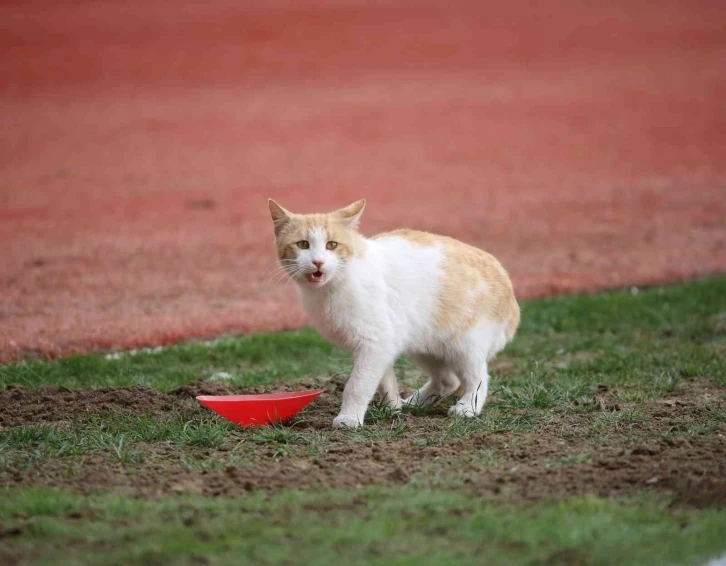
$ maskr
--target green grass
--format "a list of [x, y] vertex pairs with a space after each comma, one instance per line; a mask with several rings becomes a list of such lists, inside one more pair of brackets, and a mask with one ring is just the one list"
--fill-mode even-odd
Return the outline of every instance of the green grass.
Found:
[[[437, 483], [414, 475], [409, 485], [313, 493], [285, 491], [268, 496], [256, 492], [244, 498], [167, 497], [149, 501], [104, 492], [85, 496], [50, 490], [13, 488], [0, 491], [0, 533], [19, 528], [19, 535], [3, 537], [0, 552], [23, 556], [30, 563], [156, 563], [283, 564], [348, 562], [354, 564], [701, 564], [708, 557], [725, 551], [726, 511], [669, 509], [665, 500], [638, 497], [622, 501], [588, 498], [510, 504], [471, 496], [442, 465]], [[723, 390], [726, 378], [726, 278], [715, 277], [685, 284], [651, 289], [554, 298], [524, 302], [521, 328], [516, 339], [492, 367], [491, 398], [480, 418], [468, 420], [445, 418], [446, 403], [396, 416], [382, 404], [372, 405], [364, 430], [345, 432], [282, 425], [243, 431], [202, 410], [170, 415], [93, 414], [63, 422], [8, 428], [0, 431], [0, 473], [19, 463], [29, 468], [55, 458], [77, 469], [88, 455], [100, 455], [131, 474], [146, 462], [145, 446], [164, 444], [174, 449], [185, 469], [203, 471], [247, 466], [262, 458], [317, 457], [342, 438], [363, 447], [376, 443], [406, 442], [424, 448], [503, 434], [514, 447], [522, 435], [537, 432], [564, 415], [575, 415], [579, 428], [553, 433], [557, 439], [585, 438], [598, 442], [616, 436], [639, 440], [724, 435], [726, 408], [718, 402], [680, 408], [655, 432], [649, 429], [645, 408], [704, 382]], [[14, 382], [32, 388], [50, 385], [80, 388], [145, 384], [164, 391], [222, 371], [232, 375], [231, 383], [239, 386], [348, 375], [350, 359], [309, 329], [182, 345], [135, 354], [76, 356], [56, 361], [30, 360], [0, 367], [0, 389]], [[596, 461], [598, 452], [581, 448], [554, 454], [543, 464], [555, 473]], [[459, 462], [484, 468], [509, 465], [505, 454], [488, 445]], [[404, 358], [397, 363], [398, 380], [410, 387], [420, 384], [424, 375]], [[426, 436], [409, 436], [429, 414]]]
[[[494, 365], [491, 400], [480, 418], [466, 421], [447, 421], [426, 441], [433, 445], [478, 433], [527, 432], [562, 409], [591, 415], [587, 432], [592, 438], [638, 427], [638, 404], [672, 393], [693, 377], [706, 377], [721, 386], [726, 385], [726, 278], [712, 278], [700, 281], [632, 293], [628, 290], [524, 302], [522, 326], [515, 340]], [[111, 357], [104, 355], [77, 356], [56, 361], [33, 360], [0, 366], [0, 388], [12, 382], [27, 386], [62, 385], [68, 387], [93, 387], [142, 383], [164, 390], [223, 371], [233, 375], [231, 383], [239, 386], [312, 377], [346, 375], [351, 367], [349, 359], [310, 329], [180, 345], [159, 351]], [[178, 446], [216, 447], [240, 432], [216, 416], [194, 414], [163, 418], [151, 414], [139, 416], [121, 414], [77, 420], [67, 427], [37, 425], [14, 429], [0, 435], [0, 471], [17, 458], [32, 460], [61, 456], [80, 456], [96, 449], [116, 453], [121, 461], [136, 461], [135, 444], [165, 441]], [[358, 442], [388, 441], [406, 435], [407, 419], [394, 419], [388, 407], [373, 403], [367, 416], [368, 428], [353, 434]], [[723, 424], [723, 408], [713, 407], [709, 413], [680, 415], [668, 434], [711, 434]], [[278, 427], [254, 435], [267, 435], [278, 444], [304, 444], [311, 451], [323, 449], [331, 436]], [[592, 391], [605, 383], [625, 410], [603, 414]], [[412, 387], [424, 379], [417, 367], [404, 358], [397, 363], [398, 380]], [[441, 409], [417, 408], [408, 411], [408, 418], [421, 417]]]
[[[504, 382], [522, 405], [552, 404], [551, 394], [541, 390], [556, 381], [563, 390], [552, 393], [559, 396], [576, 394], [587, 385], [604, 379], [612, 383], [653, 384], [660, 388], [672, 386], [678, 379], [706, 375], [726, 385], [726, 322], [726, 278], [710, 278], [701, 281], [640, 291], [636, 296], [628, 291], [551, 298], [523, 303], [521, 327], [516, 339], [502, 357], [511, 362], [509, 371], [501, 372], [508, 378], [516, 373], [517, 379]], [[57, 361], [30, 360], [0, 366], [0, 388], [15, 382], [28, 387], [59, 385], [67, 387], [94, 387], [144, 384], [166, 391], [198, 378], [208, 378], [218, 372], [231, 373], [231, 384], [253, 385], [325, 375], [347, 375], [350, 368], [349, 358], [309, 328], [301, 331], [260, 334], [239, 338], [227, 338], [207, 343], [184, 344], [156, 351], [140, 351], [135, 355], [122, 354], [116, 359], [107, 359], [106, 355], [73, 356]], [[420, 378], [419, 370], [406, 360], [399, 360], [396, 371], [402, 381]]]
[[140, 350], [132, 356], [127, 353], [72, 356], [57, 361], [29, 360], [0, 366], [0, 389], [10, 383], [17, 383], [29, 387], [49, 385], [79, 388], [144, 384], [166, 391], [195, 379], [208, 378], [219, 372], [231, 373], [230, 383], [250, 385], [297, 379], [326, 373], [338, 365], [345, 372], [350, 362], [314, 331], [307, 329], [275, 334], [264, 333], [242, 338], [226, 338], [206, 343], [198, 342], [179, 345], [159, 350]]
[[111, 414], [103, 416], [95, 415], [73, 422], [73, 426], [65, 427], [45, 425], [13, 427], [4, 432], [0, 438], [0, 450], [29, 445], [38, 447], [54, 456], [85, 453], [90, 449], [114, 447], [139, 443], [166, 442], [183, 446], [199, 446], [210, 447], [219, 446], [223, 440], [235, 435], [240, 430], [230, 423], [213, 415], [204, 414], [200, 416], [195, 413], [194, 418], [177, 415], [167, 418], [157, 418], [152, 414], [139, 415]]
[[0, 515], [10, 518], [5, 529], [19, 528], [22, 536], [5, 539], [5, 550], [32, 556], [28, 563], [91, 564], [192, 564], [201, 563], [226, 564], [339, 564], [343, 555], [347, 564], [516, 564], [657, 565], [677, 563], [695, 564], [723, 550], [724, 511], [669, 512], [659, 500], [622, 501], [575, 497], [561, 502], [547, 501], [524, 506], [496, 504], [448, 491], [430, 490], [409, 486], [400, 488], [368, 488], [363, 490], [314, 493], [285, 492], [269, 497], [258, 493], [245, 498], [178, 497], [148, 501], [116, 495], [79, 496], [51, 490], [5, 490], [0, 498]]

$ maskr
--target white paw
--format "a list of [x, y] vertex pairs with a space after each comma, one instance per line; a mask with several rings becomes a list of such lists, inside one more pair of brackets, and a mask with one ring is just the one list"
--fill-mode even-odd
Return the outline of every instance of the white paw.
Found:
[[470, 404], [458, 402], [449, 409], [449, 415], [453, 417], [468, 418], [472, 418], [478, 416], [478, 414]]
[[404, 402], [399, 396], [395, 399], [390, 401], [386, 401], [385, 404], [388, 408], [390, 408], [393, 412], [397, 412], [401, 410], [404, 404]]
[[438, 395], [425, 392], [421, 392], [420, 390], [415, 392], [409, 397], [405, 399], [402, 403], [404, 407], [421, 407], [431, 405], [442, 398]]
[[362, 419], [358, 419], [358, 417], [350, 415], [338, 415], [333, 422], [333, 428], [336, 429], [346, 428], [351, 429], [356, 429], [362, 426]]

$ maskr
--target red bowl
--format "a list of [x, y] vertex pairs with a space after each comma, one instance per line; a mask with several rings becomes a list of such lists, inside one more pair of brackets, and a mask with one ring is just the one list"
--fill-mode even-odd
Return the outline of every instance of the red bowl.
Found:
[[199, 402], [221, 416], [241, 426], [260, 426], [288, 419], [302, 410], [322, 393], [322, 389], [315, 390], [251, 395], [203, 396], [195, 397]]

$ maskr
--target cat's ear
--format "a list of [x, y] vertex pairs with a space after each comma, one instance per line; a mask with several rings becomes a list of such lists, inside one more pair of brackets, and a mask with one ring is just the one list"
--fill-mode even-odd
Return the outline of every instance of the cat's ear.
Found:
[[290, 221], [292, 214], [278, 204], [273, 199], [268, 199], [268, 206], [274, 226], [275, 234], [277, 237], [286, 224]]
[[350, 205], [335, 212], [334, 214], [343, 220], [346, 225], [353, 229], [357, 229], [360, 222], [360, 219], [364, 210], [366, 203], [365, 199], [362, 199]]

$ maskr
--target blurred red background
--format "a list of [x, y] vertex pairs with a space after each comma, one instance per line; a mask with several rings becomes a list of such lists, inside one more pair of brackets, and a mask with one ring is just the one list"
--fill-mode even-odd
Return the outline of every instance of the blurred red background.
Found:
[[0, 239], [0, 361], [35, 353], [52, 356], [92, 348], [160, 344], [194, 336], [292, 327], [306, 324], [290, 286], [274, 285], [264, 270], [275, 261], [265, 201], [269, 195], [296, 212], [327, 210], [366, 196], [369, 200], [363, 232], [407, 226], [450, 234], [488, 249], [511, 271], [520, 297], [680, 279], [726, 270], [726, 16], [722, 1], [508, 2], [473, 1], [317, 2], [213, 0], [205, 3], [153, 0], [145, 2], [7, 2], [0, 4]]

